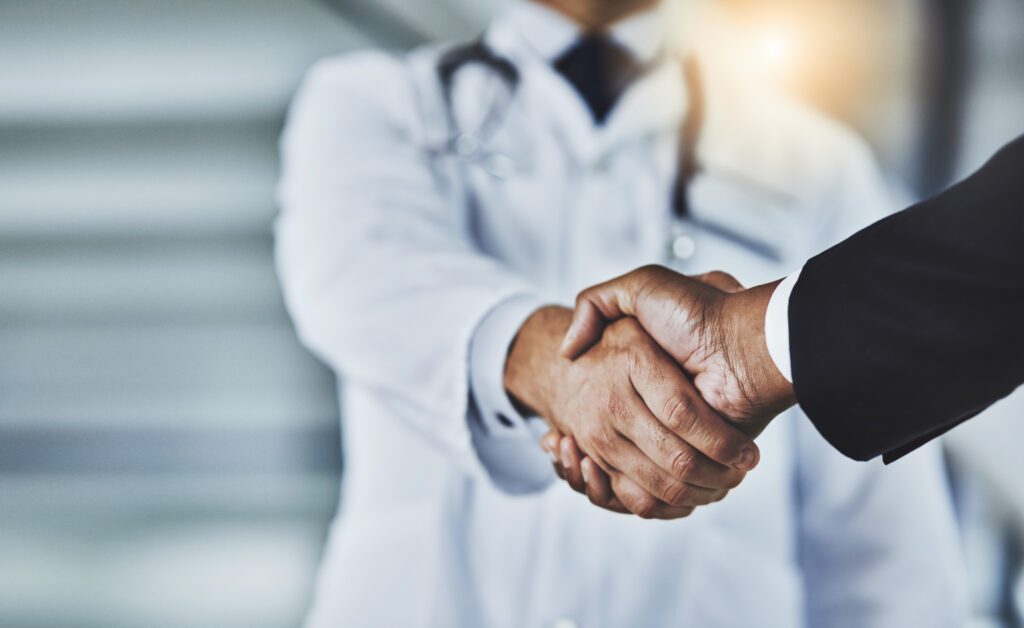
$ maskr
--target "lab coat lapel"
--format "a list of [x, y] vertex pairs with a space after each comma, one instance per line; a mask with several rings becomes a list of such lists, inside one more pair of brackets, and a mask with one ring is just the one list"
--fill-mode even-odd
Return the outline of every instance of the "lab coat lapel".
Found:
[[595, 159], [600, 149], [600, 138], [591, 120], [591, 115], [585, 103], [575, 90], [554, 68], [536, 61], [536, 66], [523, 73], [522, 96], [527, 102], [528, 112], [536, 115], [538, 120], [543, 120], [574, 160], [580, 163], [589, 163]]
[[758, 92], [751, 83], [738, 83], [748, 86], [744, 94], [737, 93], [731, 86], [737, 84], [728, 67], [716, 64], [710, 55], [701, 57], [704, 81], [705, 121], [697, 148], [698, 174], [691, 189], [691, 208], [697, 221], [721, 232], [754, 234], [751, 240], [779, 253], [792, 250], [802, 217], [798, 210], [798, 191], [806, 188], [805, 173], [792, 168], [793, 158], [780, 152], [780, 147], [792, 145], [783, 134], [793, 132], [783, 107], [779, 107], [778, 97], [767, 91], [760, 97], [751, 97]]
[[605, 125], [596, 127], [585, 103], [572, 86], [552, 68], [545, 66], [524, 73], [524, 95], [530, 98], [531, 111], [542, 111], [552, 127], [553, 132], [563, 139], [565, 147], [579, 163], [586, 165], [596, 162], [625, 143], [645, 136], [677, 131], [689, 98], [682, 75], [682, 65], [675, 59], [667, 59], [660, 63], [626, 92], [613, 110]]
[[678, 129], [689, 102], [686, 83], [683, 77], [682, 64], [674, 57], [669, 56], [660, 62], [626, 92], [611, 114], [605, 126], [599, 129], [599, 150], [602, 154], [613, 151], [623, 144], [641, 137], [667, 132], [673, 132]]
[[[789, 165], [793, 162], [779, 153], [779, 146], [788, 146], [787, 135], [792, 132], [788, 113], [793, 107], [780, 106], [780, 95], [766, 88], [758, 97], [758, 86], [752, 81], [729, 75], [738, 71], [722, 63], [715, 63], [713, 55], [701, 55], [705, 108], [704, 123], [698, 148], [698, 160], [705, 171], [730, 177], [750, 187], [761, 190], [766, 196], [792, 199], [792, 190], [800, 189], [801, 179], [806, 173], [797, 172]], [[745, 85], [747, 90], [739, 94], [734, 85]]]

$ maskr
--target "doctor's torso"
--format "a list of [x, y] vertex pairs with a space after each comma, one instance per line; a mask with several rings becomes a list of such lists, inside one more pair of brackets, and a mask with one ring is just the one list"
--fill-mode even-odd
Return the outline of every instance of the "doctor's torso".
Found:
[[[626, 93], [604, 126], [594, 126], [582, 101], [548, 64], [530, 57], [499, 23], [487, 41], [516, 64], [520, 76], [514, 90], [505, 90], [486, 67], [472, 66], [458, 72], [447, 95], [436, 78], [442, 49], [421, 50], [399, 60], [371, 54], [362, 61], [398, 76], [404, 90], [392, 96], [410, 100], [395, 125], [427, 164], [438, 190], [461, 212], [465, 243], [523, 276], [552, 302], [569, 303], [579, 289], [647, 263], [667, 264], [690, 274], [724, 267], [748, 284], [773, 279], [797, 268], [804, 257], [874, 217], [884, 194], [859, 145], [837, 127], [783, 100], [754, 103], [733, 94], [737, 87], [705, 65], [707, 118], [697, 153], [702, 169], [690, 186], [690, 216], [680, 220], [671, 203], [679, 165], [679, 127], [691, 100], [678, 57], [669, 55]], [[798, 562], [797, 430], [794, 421], [778, 420], [760, 440], [763, 463], [728, 499], [681, 521], [652, 523], [599, 511], [559, 482], [536, 496], [508, 496], [485, 482], [467, 478], [451, 460], [395, 417], [410, 410], [386, 390], [348, 381], [343, 387], [346, 465], [341, 507], [328, 546], [310, 625], [349, 625], [344, 619], [382, 613], [380, 591], [395, 591], [396, 598], [380, 617], [403, 617], [403, 625], [546, 626], [566, 617], [583, 626], [677, 625], [682, 626], [800, 626], [803, 621], [803, 590]], [[471, 147], [456, 148], [458, 137], [476, 129], [498, 106], [501, 124]], [[422, 333], [430, 334], [430, 312], [422, 312]], [[843, 207], [867, 206], [862, 214]]]
[[[398, 573], [425, 588], [422, 599], [404, 599], [413, 616], [423, 613], [462, 625], [543, 626], [565, 616], [584, 626], [624, 626], [638, 620], [697, 626], [735, 625], [800, 626], [802, 607], [800, 576], [796, 561], [792, 423], [778, 422], [762, 437], [763, 465], [728, 499], [687, 520], [654, 524], [600, 511], [559, 483], [538, 496], [510, 497], [484, 483], [467, 481], [450, 461], [388, 415], [400, 411], [387, 396], [351, 383], [343, 389], [347, 463], [343, 507], [324, 568], [344, 573], [346, 564], [376, 564], [385, 580]], [[700, 174], [691, 187], [693, 221], [679, 221], [670, 203], [677, 170], [678, 120], [686, 99], [679, 64], [667, 63], [633, 89], [646, 91], [622, 104], [640, 117], [645, 104], [676, 100], [678, 111], [654, 123], [626, 121], [617, 110], [604, 128], [592, 127], [574, 93], [553, 74], [527, 68], [500, 128], [477, 155], [432, 151], [425, 138], [424, 151], [440, 186], [465, 213], [466, 237], [473, 246], [525, 277], [553, 302], [570, 303], [577, 290], [646, 263], [669, 264], [686, 273], [727, 267], [742, 280], [752, 283], [785, 274], [809, 248], [817, 224], [800, 216], [808, 199]], [[457, 118], [469, 120], [486, 115], [489, 76], [468, 70], [453, 86]], [[424, 52], [411, 66], [429, 86], [438, 55]], [[426, 126], [412, 135], [430, 139], [451, 129], [414, 115]], [[371, 573], [348, 573], [361, 582], [373, 582]], [[768, 243], [776, 258], [748, 242]], [[741, 563], [754, 566], [755, 573], [734, 568]], [[380, 465], [381, 460], [401, 460], [401, 465]], [[421, 323], [429, 334], [428, 312]], [[346, 577], [337, 586], [353, 586]]]

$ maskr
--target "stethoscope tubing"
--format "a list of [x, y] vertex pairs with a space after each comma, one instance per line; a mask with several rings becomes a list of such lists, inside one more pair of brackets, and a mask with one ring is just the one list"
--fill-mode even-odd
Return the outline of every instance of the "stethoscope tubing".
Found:
[[[442, 147], [429, 151], [434, 154], [456, 155], [464, 161], [482, 163], [491, 174], [500, 178], [509, 178], [516, 169], [511, 157], [487, 149], [491, 140], [496, 136], [514, 103], [521, 79], [519, 71], [511, 61], [493, 52], [483, 41], [478, 39], [470, 44], [454, 48], [443, 54], [436, 69], [441, 86], [448, 136]], [[679, 169], [673, 188], [671, 202], [676, 218], [735, 242], [754, 253], [774, 261], [781, 261], [781, 253], [771, 244], [739, 234], [728, 228], [693, 216], [690, 204], [690, 190], [694, 180], [704, 169], [697, 155], [697, 149], [705, 124], [705, 92], [701, 66], [697, 56], [690, 54], [682, 60], [683, 76], [690, 102], [679, 132]], [[477, 130], [461, 131], [454, 111], [454, 80], [460, 69], [473, 64], [481, 65], [491, 70], [503, 85], [507, 95], [501, 102], [493, 101]]]

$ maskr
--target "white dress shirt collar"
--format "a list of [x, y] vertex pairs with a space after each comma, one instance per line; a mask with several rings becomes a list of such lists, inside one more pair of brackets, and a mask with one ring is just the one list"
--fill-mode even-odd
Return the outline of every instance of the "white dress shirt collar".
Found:
[[[582, 33], [582, 27], [570, 18], [557, 10], [530, 0], [515, 0], [499, 19], [510, 26], [528, 45], [533, 52], [547, 62], [552, 62], [572, 46]], [[660, 4], [654, 8], [632, 15], [612, 25], [608, 30], [610, 37], [629, 51], [641, 63], [653, 62], [663, 50], [666, 43], [665, 12]]]
[[497, 54], [510, 60], [519, 68], [521, 76], [518, 97], [535, 103], [538, 111], [545, 111], [554, 131], [560, 135], [565, 146], [582, 164], [597, 164], [609, 150], [613, 150], [623, 142], [649, 133], [675, 130], [684, 114], [689, 99], [676, 54], [678, 50], [667, 29], [667, 11], [661, 5], [619, 21], [608, 30], [610, 36], [630, 51], [639, 62], [651, 64], [651, 69], [628, 89], [603, 125], [595, 123], [580, 95], [554, 68], [552, 63], [578, 39], [583, 29], [570, 18], [550, 8], [528, 0], [514, 0], [491, 24], [484, 37], [486, 43]]

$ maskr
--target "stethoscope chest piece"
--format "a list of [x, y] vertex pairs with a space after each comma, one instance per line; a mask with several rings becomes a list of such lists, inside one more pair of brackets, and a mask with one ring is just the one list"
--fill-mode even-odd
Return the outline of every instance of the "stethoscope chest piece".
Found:
[[697, 231], [689, 220], [673, 219], [670, 227], [665, 249], [665, 255], [668, 265], [678, 268], [689, 267], [695, 263], [697, 258], [699, 249]]
[[481, 167], [489, 174], [498, 179], [511, 179], [518, 173], [518, 168], [514, 159], [508, 155], [498, 152], [485, 150], [478, 134], [474, 132], [465, 132], [456, 136], [452, 144], [452, 148], [455, 154], [466, 162]]

